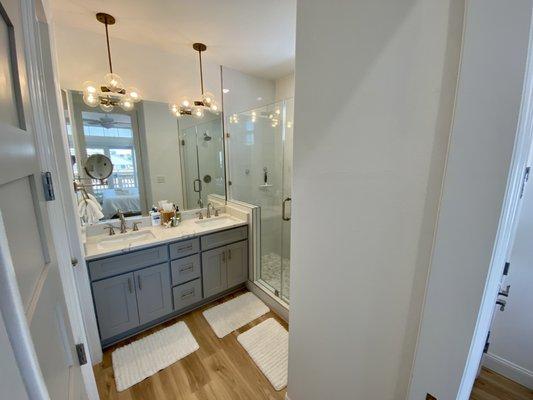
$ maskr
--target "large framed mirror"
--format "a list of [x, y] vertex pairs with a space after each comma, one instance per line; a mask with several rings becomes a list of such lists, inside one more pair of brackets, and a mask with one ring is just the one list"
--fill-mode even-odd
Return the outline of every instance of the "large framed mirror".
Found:
[[[208, 196], [215, 196], [224, 202], [226, 194], [223, 127], [222, 114], [207, 111], [201, 118], [191, 115], [184, 115], [177, 118], [169, 112], [169, 105], [160, 101], [142, 100], [130, 112], [117, 107], [109, 112], [87, 106], [83, 100], [83, 92], [67, 89], [62, 92], [71, 162], [74, 179], [91, 182], [87, 189], [100, 203], [105, 219], [117, 218], [119, 209], [127, 216], [147, 215], [152, 206], [163, 200], [173, 203], [181, 210], [204, 208], [208, 203]], [[109, 158], [113, 165], [113, 172], [105, 181], [91, 180], [84, 167], [89, 157], [95, 154], [102, 154]]]

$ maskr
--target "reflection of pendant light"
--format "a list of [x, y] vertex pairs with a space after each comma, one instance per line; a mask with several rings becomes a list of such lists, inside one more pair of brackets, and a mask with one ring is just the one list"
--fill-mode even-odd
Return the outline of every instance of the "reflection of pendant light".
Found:
[[109, 66], [110, 73], [106, 74], [104, 77], [105, 84], [99, 87], [94, 82], [86, 81], [83, 85], [83, 101], [89, 106], [94, 107], [99, 106], [103, 111], [108, 112], [112, 111], [115, 106], [120, 106], [123, 110], [128, 111], [132, 110], [135, 103], [141, 101], [141, 96], [139, 90], [133, 87], [125, 89], [121, 77], [113, 72], [109, 38], [108, 29], [108, 25], [115, 25], [115, 18], [109, 14], [103, 13], [96, 13], [96, 19], [105, 25], [106, 41]]
[[203, 72], [202, 61], [202, 52], [206, 50], [207, 46], [202, 43], [193, 43], [193, 50], [198, 51], [199, 57], [200, 80], [201, 92], [201, 100], [192, 101], [185, 96], [180, 99], [180, 101], [169, 105], [170, 110], [172, 114], [178, 117], [185, 115], [192, 115], [199, 118], [203, 117], [205, 109], [218, 114], [219, 108], [212, 93], [208, 92], [204, 92]]

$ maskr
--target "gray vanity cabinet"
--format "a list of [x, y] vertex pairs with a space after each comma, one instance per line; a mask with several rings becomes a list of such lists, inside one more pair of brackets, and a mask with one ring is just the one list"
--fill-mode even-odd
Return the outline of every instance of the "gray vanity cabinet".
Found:
[[224, 291], [228, 288], [227, 280], [226, 247], [222, 247], [207, 251], [202, 253], [202, 277], [204, 293], [204, 297], [209, 297]]
[[139, 318], [141, 325], [171, 313], [173, 309], [172, 303], [170, 273], [168, 263], [161, 264], [134, 272], [136, 287], [136, 294], [138, 306]]
[[226, 246], [227, 256], [226, 258], [227, 262], [227, 282], [228, 288], [246, 282], [248, 274], [248, 250], [247, 241], [242, 241]]
[[248, 275], [248, 226], [240, 226], [235, 228], [228, 229], [164, 244], [100, 258], [89, 261], [88, 266], [102, 345], [106, 347], [162, 321], [192, 308], [244, 283]]
[[137, 308], [137, 301], [134, 284], [134, 273], [128, 273], [99, 281], [92, 284], [93, 293], [102, 341], [133, 328], [139, 326], [139, 316]]
[[248, 250], [247, 241], [242, 241], [236, 243], [203, 252], [202, 255], [202, 265], [203, 269], [202, 273], [204, 292], [205, 297], [215, 295], [227, 289], [247, 281], [248, 265]]

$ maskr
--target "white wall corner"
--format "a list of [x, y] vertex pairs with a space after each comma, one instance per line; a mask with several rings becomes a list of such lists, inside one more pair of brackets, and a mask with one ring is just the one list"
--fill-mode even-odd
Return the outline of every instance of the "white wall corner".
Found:
[[512, 380], [528, 388], [533, 390], [533, 371], [530, 371], [514, 363], [494, 354], [488, 353], [483, 356], [483, 366]]

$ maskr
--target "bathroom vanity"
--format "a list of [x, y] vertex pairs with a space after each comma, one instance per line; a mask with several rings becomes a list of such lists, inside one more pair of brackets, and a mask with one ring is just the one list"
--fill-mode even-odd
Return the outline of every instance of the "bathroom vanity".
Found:
[[192, 225], [194, 221], [189, 221], [180, 229], [151, 228], [144, 230], [144, 234], [151, 233], [149, 239], [133, 248], [129, 243], [126, 248], [110, 250], [89, 242], [87, 263], [102, 346], [106, 347], [118, 341], [171, 318], [189, 311], [217, 298], [244, 284], [248, 278], [248, 228], [246, 222], [235, 220], [229, 222], [203, 226]]

